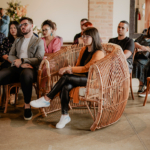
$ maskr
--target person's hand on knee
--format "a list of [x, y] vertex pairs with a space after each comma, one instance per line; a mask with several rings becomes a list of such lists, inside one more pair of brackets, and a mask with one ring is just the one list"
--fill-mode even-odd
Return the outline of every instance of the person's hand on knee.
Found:
[[60, 69], [59, 72], [60, 75], [62, 75], [66, 73], [67, 74], [73, 74], [72, 71], [72, 69], [70, 65], [69, 67], [65, 67]]
[[73, 74], [71, 66], [69, 65], [67, 68], [66, 73], [71, 74]]
[[29, 68], [33, 69], [33, 68], [30, 64], [26, 63], [24, 64], [23, 65], [22, 63], [21, 68]]
[[59, 71], [59, 74], [62, 75], [66, 73], [66, 67], [63, 67], [65, 68], [61, 68]]
[[18, 69], [22, 63], [21, 59], [17, 59], [15, 61], [14, 59], [14, 64]]

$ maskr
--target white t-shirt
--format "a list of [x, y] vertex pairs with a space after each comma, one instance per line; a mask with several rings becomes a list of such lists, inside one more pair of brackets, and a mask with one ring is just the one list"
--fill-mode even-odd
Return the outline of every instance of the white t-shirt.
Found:
[[21, 59], [22, 58], [28, 58], [28, 53], [27, 52], [29, 43], [31, 38], [25, 38], [22, 44], [19, 58]]

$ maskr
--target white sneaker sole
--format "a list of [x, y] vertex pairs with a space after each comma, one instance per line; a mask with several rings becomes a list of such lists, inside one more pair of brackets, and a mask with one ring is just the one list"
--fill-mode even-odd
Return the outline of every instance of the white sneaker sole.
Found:
[[28, 121], [32, 119], [33, 115], [32, 113], [32, 116], [29, 118], [25, 118], [24, 116], [24, 120]]
[[33, 105], [30, 103], [31, 106], [35, 108], [40, 108], [45, 107], [49, 107], [51, 105], [43, 106], [37, 106]]
[[[146, 96], [146, 94], [138, 94], [139, 97], [146, 97]], [[150, 94], [147, 95], [149, 98], [150, 96]]]

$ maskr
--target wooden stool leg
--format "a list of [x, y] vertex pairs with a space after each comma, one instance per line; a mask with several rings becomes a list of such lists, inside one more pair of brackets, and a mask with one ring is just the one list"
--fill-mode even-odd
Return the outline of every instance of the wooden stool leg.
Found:
[[15, 108], [17, 104], [18, 93], [19, 91], [19, 87], [16, 87], [15, 96]]
[[3, 88], [2, 101], [2, 107], [5, 107], [6, 96], [5, 91], [5, 86], [3, 84], [2, 88]]
[[47, 117], [47, 113], [46, 113], [44, 108], [39, 108], [39, 112], [40, 112], [43, 118], [46, 117]]
[[33, 85], [35, 89], [37, 97], [38, 98], [39, 98], [38, 87], [35, 85]]
[[144, 107], [147, 101], [148, 94], [149, 90], [149, 79], [147, 79], [147, 86], [146, 95], [143, 105]]
[[8, 112], [7, 111], [8, 103], [9, 99], [8, 92], [8, 85], [4, 85], [5, 89], [5, 100], [6, 98], [5, 102], [5, 106], [4, 113]]
[[134, 100], [134, 96], [132, 86], [132, 73], [130, 73], [130, 88], [133, 101]]
[[71, 111], [72, 109], [72, 105], [71, 107], [70, 102], [68, 106]]

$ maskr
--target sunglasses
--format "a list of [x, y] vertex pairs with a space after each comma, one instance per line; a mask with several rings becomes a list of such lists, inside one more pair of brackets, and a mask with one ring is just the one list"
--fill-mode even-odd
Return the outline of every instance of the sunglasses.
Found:
[[83, 40], [84, 39], [87, 39], [92, 36], [86, 35], [82, 35]]
[[22, 26], [26, 26], [25, 27], [29, 24], [28, 23], [24, 23], [19, 25], [21, 29]]

